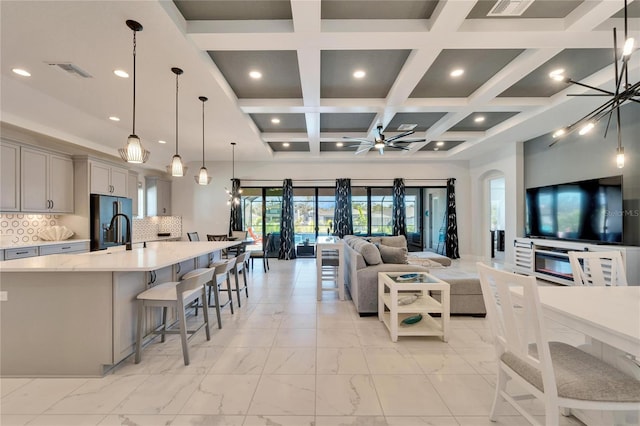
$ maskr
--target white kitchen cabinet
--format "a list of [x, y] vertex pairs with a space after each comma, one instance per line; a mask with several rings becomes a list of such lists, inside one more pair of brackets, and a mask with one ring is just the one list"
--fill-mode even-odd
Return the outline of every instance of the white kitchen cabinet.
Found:
[[138, 214], [138, 172], [129, 171], [128, 180], [128, 192], [127, 197], [132, 199], [132, 215], [137, 218]]
[[89, 165], [90, 169], [90, 193], [126, 197], [128, 196], [128, 175], [129, 171], [127, 169], [104, 163], [94, 161], [90, 161]]
[[156, 177], [145, 177], [146, 189], [145, 194], [146, 216], [167, 216], [171, 215], [171, 181]]
[[39, 255], [41, 256], [55, 254], [78, 253], [84, 253], [89, 252], [90, 249], [88, 241], [75, 242], [73, 241], [67, 241], [67, 242], [56, 244], [43, 245], [39, 247]]
[[74, 194], [74, 187], [73, 164], [71, 158], [31, 148], [21, 147], [20, 156], [20, 173], [21, 189], [20, 193], [21, 201], [21, 211], [26, 212], [73, 213], [74, 204], [73, 200]]
[[16, 211], [20, 211], [20, 146], [14, 144], [2, 142], [0, 154], [0, 211], [5, 212]]

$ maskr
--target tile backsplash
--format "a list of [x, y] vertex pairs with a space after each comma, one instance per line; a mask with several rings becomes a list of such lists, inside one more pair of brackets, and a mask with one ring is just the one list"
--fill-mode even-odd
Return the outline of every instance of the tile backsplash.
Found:
[[[0, 242], [3, 244], [16, 244], [29, 243], [41, 241], [38, 235], [38, 231], [42, 228], [60, 225], [59, 221], [63, 215], [45, 214], [36, 214], [16, 213], [14, 214], [0, 214]], [[132, 224], [132, 237], [133, 241], [145, 241], [157, 239], [157, 233], [169, 232], [172, 237], [180, 238], [182, 235], [182, 216], [158, 216], [156, 217], [134, 218]]]
[[134, 218], [132, 225], [133, 228], [132, 233], [133, 233], [132, 237], [133, 241], [146, 241], [153, 240], [158, 238], [158, 233], [170, 233], [172, 237], [180, 238], [182, 235], [182, 216], [153, 216], [155, 217]]
[[38, 234], [39, 229], [57, 225], [60, 215], [46, 214], [30, 214], [16, 213], [14, 214], [0, 214], [0, 235], [2, 243], [9, 244], [30, 243], [40, 241]]

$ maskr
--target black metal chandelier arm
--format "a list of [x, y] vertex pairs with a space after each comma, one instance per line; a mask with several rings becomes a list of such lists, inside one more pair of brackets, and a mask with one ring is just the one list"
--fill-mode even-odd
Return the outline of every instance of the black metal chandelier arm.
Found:
[[612, 96], [614, 95], [614, 92], [613, 92], [596, 87], [576, 81], [573, 80], [569, 78], [565, 80], [567, 81], [565, 82], [570, 83], [580, 86], [594, 90], [598, 91], [605, 94]]

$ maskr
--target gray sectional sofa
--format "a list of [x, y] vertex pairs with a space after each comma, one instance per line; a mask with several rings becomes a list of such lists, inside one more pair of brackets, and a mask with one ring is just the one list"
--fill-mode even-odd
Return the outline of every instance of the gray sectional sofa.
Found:
[[[382, 237], [368, 237], [364, 238], [348, 235], [344, 237], [345, 273], [345, 286], [350, 294], [357, 311], [361, 315], [370, 315], [377, 314], [378, 304], [378, 272], [428, 272], [449, 283], [451, 287], [450, 310], [451, 314], [484, 316], [486, 312], [480, 284], [477, 274], [468, 273], [447, 267], [443, 267], [443, 262], [435, 263], [436, 268], [418, 264], [407, 264], [407, 244], [404, 236]], [[433, 297], [439, 298], [435, 293]]]

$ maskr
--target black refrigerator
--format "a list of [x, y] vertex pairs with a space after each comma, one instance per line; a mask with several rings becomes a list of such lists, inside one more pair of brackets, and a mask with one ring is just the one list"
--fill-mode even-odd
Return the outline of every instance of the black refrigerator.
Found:
[[91, 251], [102, 250], [115, 246], [124, 245], [127, 240], [127, 219], [119, 215], [114, 221], [112, 226], [110, 226], [112, 218], [119, 213], [126, 215], [130, 223], [131, 230], [132, 228], [132, 200], [128, 198], [94, 194], [91, 194], [90, 201], [91, 233]]

